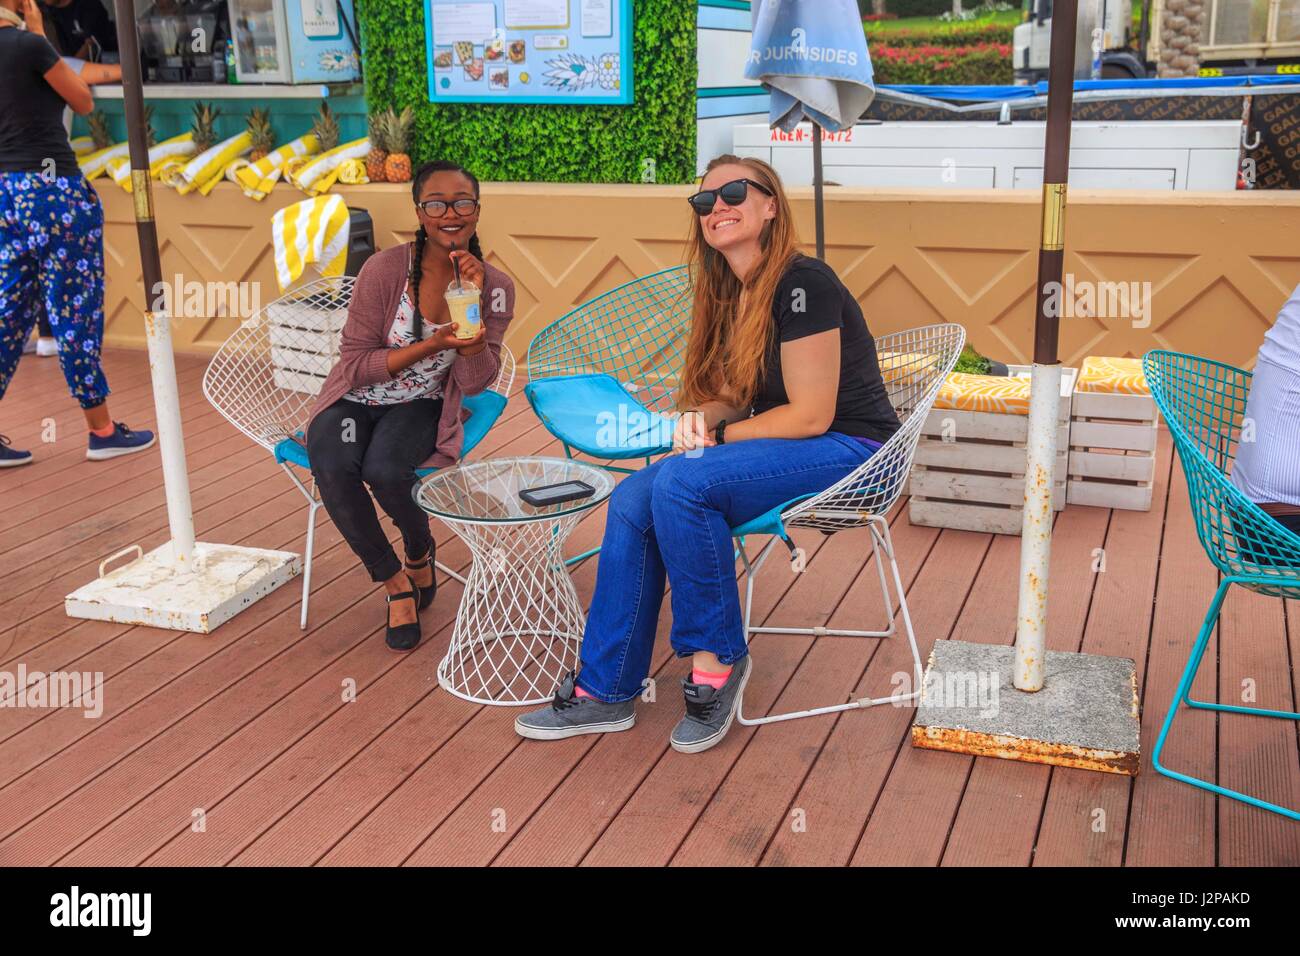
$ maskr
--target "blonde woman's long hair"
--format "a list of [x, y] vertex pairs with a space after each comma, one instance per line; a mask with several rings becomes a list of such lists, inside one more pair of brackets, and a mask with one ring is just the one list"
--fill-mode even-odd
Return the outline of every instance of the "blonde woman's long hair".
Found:
[[[703, 217], [696, 216], [689, 242], [693, 299], [692, 324], [678, 399], [679, 409], [689, 408], [711, 400], [743, 408], [751, 404], [764, 373], [773, 336], [772, 305], [781, 278], [797, 251], [798, 241], [787, 196], [775, 169], [763, 160], [726, 154], [714, 158], [707, 166], [706, 173], [721, 165], [745, 166], [749, 178], [767, 188], [776, 204], [776, 217], [765, 223], [759, 237], [761, 256], [742, 284], [722, 254], [709, 246], [704, 236]], [[741, 311], [741, 293], [745, 303]]]

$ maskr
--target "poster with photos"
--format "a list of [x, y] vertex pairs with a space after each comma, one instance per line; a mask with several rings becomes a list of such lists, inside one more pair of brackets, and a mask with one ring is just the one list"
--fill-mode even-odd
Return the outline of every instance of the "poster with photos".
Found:
[[494, 102], [552, 104], [630, 104], [632, 100], [632, 0], [424, 0], [428, 89], [430, 102]]

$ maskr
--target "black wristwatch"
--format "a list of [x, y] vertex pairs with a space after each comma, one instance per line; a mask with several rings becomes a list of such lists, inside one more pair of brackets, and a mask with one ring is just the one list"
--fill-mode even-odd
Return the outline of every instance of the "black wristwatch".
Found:
[[721, 445], [725, 444], [725, 428], [728, 422], [724, 419], [719, 421], [714, 430], [714, 438], [716, 445]]

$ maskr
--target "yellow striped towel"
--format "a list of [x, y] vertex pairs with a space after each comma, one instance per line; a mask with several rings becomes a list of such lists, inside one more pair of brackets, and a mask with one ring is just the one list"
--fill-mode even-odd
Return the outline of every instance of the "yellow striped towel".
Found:
[[249, 198], [260, 200], [271, 190], [281, 177], [288, 162], [293, 159], [315, 156], [319, 151], [318, 139], [312, 134], [306, 134], [276, 149], [261, 159], [236, 170], [234, 174], [235, 181]]
[[307, 264], [314, 264], [319, 274], [326, 277], [342, 275], [345, 267], [349, 232], [349, 213], [345, 202], [340, 195], [316, 197], [298, 202], [276, 212], [272, 220], [272, 235], [276, 272], [281, 291], [287, 288], [301, 276]]
[[105, 172], [109, 161], [128, 155], [128, 145], [125, 141], [111, 147], [78, 157], [78, 162], [84, 176], [89, 180], [93, 179]]
[[90, 136], [79, 136], [70, 140], [70, 144], [74, 152], [77, 157], [88, 155], [95, 151], [94, 142]]
[[336, 179], [340, 178], [340, 167], [349, 160], [364, 160], [370, 149], [369, 138], [362, 138], [339, 146], [334, 149], [313, 158], [296, 171], [292, 179], [293, 184], [311, 194], [319, 194], [329, 188]]
[[251, 135], [246, 131], [227, 139], [211, 147], [188, 162], [178, 175], [173, 177], [169, 185], [174, 185], [179, 193], [185, 194], [196, 189], [206, 195], [216, 183], [221, 180], [226, 166], [251, 148]]
[[[162, 168], [172, 159], [179, 159], [191, 156], [194, 151], [191, 132], [186, 132], [159, 143], [149, 149], [148, 154], [151, 178], [157, 179]], [[131, 171], [129, 157], [109, 161], [107, 170], [117, 184], [129, 193], [132, 192]]]

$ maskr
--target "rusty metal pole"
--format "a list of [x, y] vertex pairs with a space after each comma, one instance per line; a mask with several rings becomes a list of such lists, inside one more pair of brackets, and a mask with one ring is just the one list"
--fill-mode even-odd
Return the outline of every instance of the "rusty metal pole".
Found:
[[191, 498], [185, 454], [169, 314], [165, 311], [160, 257], [153, 207], [138, 39], [133, 0], [114, 0], [122, 76], [123, 96], [131, 170], [132, 193], [146, 304], [144, 317], [171, 539], [172, 561], [177, 570], [188, 570], [194, 560], [195, 546]]
[[1058, 358], [1059, 323], [1064, 253], [1064, 222], [1068, 176], [1078, 0], [1057, 0], [1052, 17], [1037, 299], [1021, 549], [1020, 581], [1013, 684], [1020, 691], [1037, 691], [1043, 688], [1054, 489], [1061, 368]]

